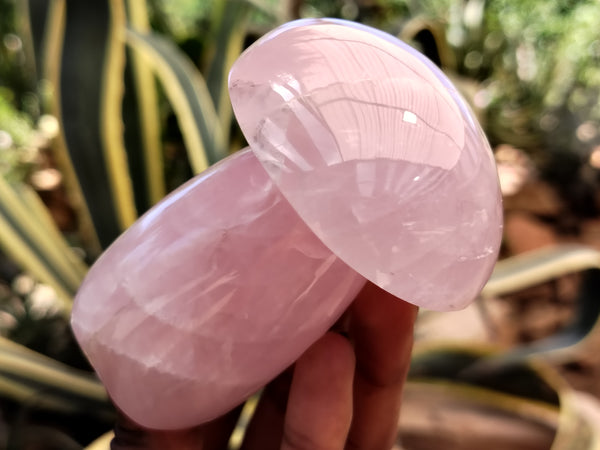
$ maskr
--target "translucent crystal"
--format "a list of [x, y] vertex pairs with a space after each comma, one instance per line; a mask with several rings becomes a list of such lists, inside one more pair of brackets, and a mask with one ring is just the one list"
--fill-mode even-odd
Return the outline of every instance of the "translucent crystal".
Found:
[[460, 308], [473, 300], [489, 276], [498, 253], [502, 220], [500, 196], [495, 168], [489, 147], [475, 120], [446, 77], [418, 53], [392, 37], [371, 28], [336, 20], [297, 21], [274, 30], [247, 50], [233, 67], [230, 77], [230, 92], [236, 116], [252, 148], [235, 154], [184, 185], [143, 216], [97, 260], [77, 294], [72, 322], [75, 335], [117, 405], [136, 422], [150, 428], [173, 429], [195, 425], [213, 419], [238, 404], [288, 366], [336, 321], [368, 279], [407, 301], [429, 308], [443, 310]]
[[333, 255], [308, 228], [279, 192], [251, 152], [237, 153], [186, 184], [142, 217], [107, 250], [91, 269], [78, 293], [73, 312], [72, 326], [80, 344], [115, 402], [132, 419], [150, 428], [172, 429], [195, 425], [214, 418], [234, 407], [290, 364], [334, 323], [365, 283], [365, 279]]
[[463, 308], [476, 296], [486, 281], [496, 260], [501, 236], [502, 210], [495, 164], [486, 139], [468, 108], [444, 74], [414, 49], [386, 34], [358, 24], [328, 19], [293, 22], [267, 35], [245, 52], [234, 65], [229, 79], [231, 100], [239, 123], [256, 155], [284, 195], [319, 238], [339, 257], [370, 280], [397, 296], [424, 307], [442, 310]]

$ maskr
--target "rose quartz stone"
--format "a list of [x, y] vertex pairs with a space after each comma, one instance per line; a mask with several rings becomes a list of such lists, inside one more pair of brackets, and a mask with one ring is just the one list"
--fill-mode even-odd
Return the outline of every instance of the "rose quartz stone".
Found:
[[485, 136], [470, 111], [447, 77], [421, 54], [390, 35], [359, 24], [333, 19], [312, 19], [293, 22], [266, 35], [240, 57], [230, 72], [230, 94], [236, 117], [255, 154], [279, 188], [309, 227], [335, 254], [368, 279], [397, 296], [423, 307], [438, 310], [461, 309], [474, 299], [488, 279], [497, 258], [502, 232], [502, 204], [495, 164]]
[[72, 315], [72, 327], [80, 344], [116, 404], [133, 420], [146, 427], [161, 429], [173, 429], [191, 426], [213, 419], [240, 403], [290, 364], [334, 323], [365, 283], [365, 279], [332, 254], [303, 222], [279, 192], [251, 152], [245, 150], [230, 157], [180, 188], [142, 217], [106, 251], [91, 269], [78, 292]]
[[425, 307], [442, 310], [461, 308], [473, 300], [489, 276], [498, 253], [502, 219], [498, 181], [487, 141], [464, 103], [444, 75], [418, 53], [388, 35], [363, 26], [332, 20], [297, 21], [275, 30], [246, 51], [231, 70], [230, 90], [236, 116], [252, 148], [231, 156], [183, 186], [143, 216], [106, 251], [92, 267], [77, 295], [71, 320], [76, 337], [117, 406], [140, 425], [160, 429], [176, 429], [204, 423], [233, 408], [287, 367], [336, 321], [368, 279], [403, 299]]

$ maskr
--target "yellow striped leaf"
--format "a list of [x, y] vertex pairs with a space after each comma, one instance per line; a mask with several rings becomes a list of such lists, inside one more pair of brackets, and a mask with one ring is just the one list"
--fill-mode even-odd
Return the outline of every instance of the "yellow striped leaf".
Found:
[[183, 136], [192, 168], [195, 173], [200, 173], [210, 165], [227, 155], [225, 137], [205, 81], [201, 74], [189, 59], [172, 43], [156, 33], [141, 34], [129, 28], [127, 35], [127, 41], [135, 51], [142, 55], [152, 67], [161, 83], [177, 117]]

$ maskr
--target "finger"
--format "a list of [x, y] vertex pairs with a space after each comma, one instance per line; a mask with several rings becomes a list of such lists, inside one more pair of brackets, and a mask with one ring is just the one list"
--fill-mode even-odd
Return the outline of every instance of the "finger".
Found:
[[356, 371], [354, 385], [354, 415], [346, 449], [388, 449], [392, 447], [396, 438], [402, 391], [409, 367], [413, 340], [413, 328], [418, 308], [397, 298], [371, 283], [367, 283], [352, 305], [350, 335], [354, 343], [356, 359]]
[[283, 433], [284, 420], [289, 392], [293, 373], [293, 366], [270, 383], [264, 390], [262, 394], [257, 407], [246, 431], [243, 444], [241, 450], [280, 450]]
[[[287, 407], [289, 392], [293, 374], [294, 365], [285, 371], [274, 380], [264, 389], [256, 409], [245, 433], [244, 440], [241, 450], [279, 450], [282, 442], [284, 420]], [[348, 327], [347, 323], [348, 314], [345, 313], [330, 329], [338, 333], [347, 334]]]
[[352, 418], [352, 389], [355, 360], [351, 344], [343, 336], [330, 332], [314, 344], [296, 363], [288, 401], [281, 450], [338, 450], [343, 448]]
[[238, 407], [220, 418], [202, 425], [184, 430], [155, 430], [142, 428], [119, 411], [115, 432], [115, 436], [111, 443], [111, 450], [190, 450], [221, 450], [227, 448], [229, 437], [237, 421], [242, 407]]

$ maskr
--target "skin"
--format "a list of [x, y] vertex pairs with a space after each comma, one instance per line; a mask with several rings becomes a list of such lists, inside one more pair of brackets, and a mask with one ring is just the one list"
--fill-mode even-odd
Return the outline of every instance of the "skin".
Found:
[[[417, 307], [400, 300], [371, 283], [367, 283], [336, 326], [308, 349], [293, 366], [270, 383], [265, 389], [246, 434], [242, 450], [388, 450], [394, 448], [401, 405], [401, 394], [408, 371], [413, 340], [413, 328], [417, 313]], [[225, 450], [241, 409], [240, 407], [217, 420], [191, 429], [175, 431], [144, 430], [122, 415], [118, 421], [111, 450], [147, 449], [152, 450]]]

